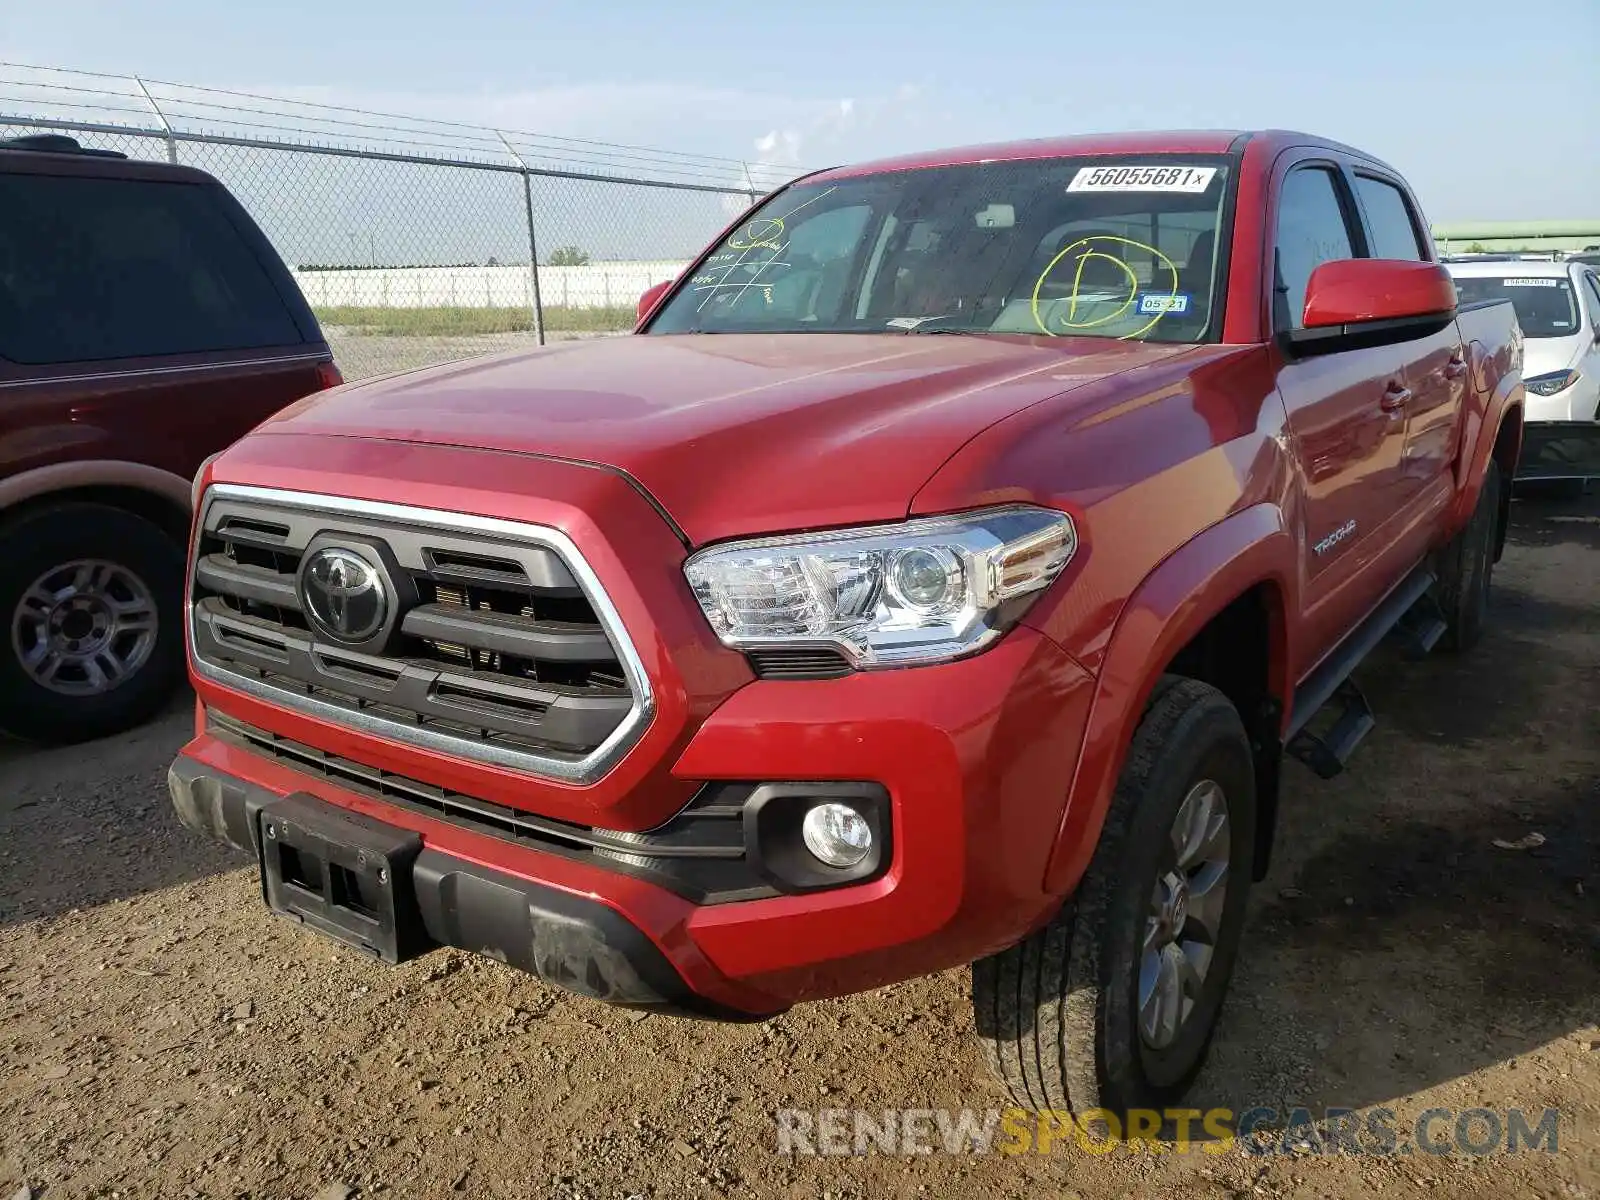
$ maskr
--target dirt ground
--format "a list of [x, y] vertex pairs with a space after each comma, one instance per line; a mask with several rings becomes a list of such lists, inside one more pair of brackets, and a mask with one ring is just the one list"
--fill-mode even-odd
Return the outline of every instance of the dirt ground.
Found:
[[274, 920], [263, 910], [249, 864], [181, 829], [168, 807], [163, 772], [188, 731], [185, 708], [124, 739], [53, 753], [0, 745], [0, 1197], [587, 1197], [1117, 1197], [1365, 1197], [1369, 1195], [1600, 1197], [1600, 500], [1521, 499], [1494, 597], [1492, 634], [1468, 659], [1371, 663], [1360, 676], [1381, 722], [1345, 776], [1327, 784], [1291, 767], [1275, 867], [1255, 893], [1244, 953], [1211, 1062], [1191, 1097], [1197, 1108], [1390, 1108], [1403, 1135], [1427, 1108], [1561, 1109], [1557, 1153], [1326, 1155], [1138, 1151], [1092, 1156], [1066, 1141], [1049, 1154], [798, 1156], [777, 1153], [775, 1109], [1004, 1108], [972, 1042], [966, 970], [800, 1010], [762, 1026], [728, 1026], [631, 1015], [555, 992], [498, 964], [451, 951], [389, 970]]

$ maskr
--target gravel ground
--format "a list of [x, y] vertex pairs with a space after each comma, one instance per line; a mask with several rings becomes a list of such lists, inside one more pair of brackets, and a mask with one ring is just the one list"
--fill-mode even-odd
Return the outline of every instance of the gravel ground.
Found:
[[775, 1109], [1002, 1108], [972, 1040], [965, 970], [803, 1009], [761, 1026], [727, 1026], [632, 1015], [561, 994], [489, 961], [452, 952], [385, 969], [268, 917], [248, 863], [182, 830], [170, 812], [162, 778], [189, 725], [184, 705], [135, 735], [54, 753], [0, 746], [0, 1196], [87, 1197], [819, 1197], [1365, 1197], [1374, 1192], [1479, 1197], [1600, 1195], [1600, 707], [1600, 500], [1523, 499], [1497, 583], [1492, 634], [1468, 659], [1371, 663], [1360, 676], [1381, 721], [1349, 771], [1329, 784], [1291, 767], [1274, 871], [1256, 890], [1243, 958], [1210, 1065], [1191, 1098], [1198, 1107], [1390, 1107], [1402, 1132], [1428, 1107], [1562, 1110], [1558, 1153], [1340, 1156], [1119, 1150], [1094, 1157], [1065, 1142], [1050, 1154], [804, 1157], [776, 1153]]

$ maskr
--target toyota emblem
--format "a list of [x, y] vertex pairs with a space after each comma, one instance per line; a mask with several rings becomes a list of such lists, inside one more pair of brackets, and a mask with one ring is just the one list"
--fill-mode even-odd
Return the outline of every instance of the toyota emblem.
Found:
[[381, 573], [367, 560], [353, 551], [336, 547], [323, 547], [309, 555], [301, 571], [298, 591], [307, 617], [318, 631], [337, 641], [357, 643], [367, 640], [381, 630], [388, 616], [389, 600]]

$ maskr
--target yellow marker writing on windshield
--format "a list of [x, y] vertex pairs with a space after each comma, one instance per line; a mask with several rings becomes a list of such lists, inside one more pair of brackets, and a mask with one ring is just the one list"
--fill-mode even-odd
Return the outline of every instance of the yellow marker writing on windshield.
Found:
[[[1122, 316], [1134, 304], [1139, 292], [1139, 282], [1136, 274], [1122, 256], [1095, 247], [1108, 243], [1118, 247], [1125, 246], [1150, 255], [1159, 268], [1168, 272], [1172, 281], [1168, 303], [1178, 295], [1178, 269], [1175, 263], [1155, 247], [1133, 239], [1112, 235], [1091, 235], [1069, 244], [1053, 257], [1036, 281], [1031, 298], [1031, 312], [1038, 329], [1050, 337], [1107, 324]], [[1127, 275], [1127, 295], [1122, 304], [1109, 314], [1095, 319], [1081, 322], [1076, 319], [1085, 266], [1090, 259], [1102, 259], [1113, 263]], [[1079, 254], [1066, 314], [1057, 313], [1053, 319], [1063, 328], [1054, 331], [1047, 325], [1041, 310], [1040, 294], [1049, 278], [1061, 261], [1081, 248], [1085, 248]], [[1140, 328], [1120, 336], [1118, 340], [1136, 339], [1149, 332], [1167, 313], [1163, 310]]]
[[762, 218], [747, 223], [743, 231], [743, 240], [739, 240], [739, 234], [731, 235], [727, 243], [728, 249], [741, 251], [760, 248], [769, 248], [780, 252], [784, 247], [780, 241], [786, 229], [786, 219], [837, 189], [830, 187], [805, 201], [780, 217]]

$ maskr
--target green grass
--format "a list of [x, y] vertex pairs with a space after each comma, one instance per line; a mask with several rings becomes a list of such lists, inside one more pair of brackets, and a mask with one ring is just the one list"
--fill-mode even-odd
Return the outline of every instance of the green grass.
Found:
[[[529, 332], [534, 328], [531, 311], [509, 308], [447, 307], [408, 308], [367, 306], [316, 307], [315, 314], [322, 326], [338, 326], [356, 334], [390, 336], [445, 336]], [[629, 330], [635, 324], [635, 308], [615, 306], [604, 308], [575, 308], [547, 307], [542, 310], [546, 332], [597, 332]]]

